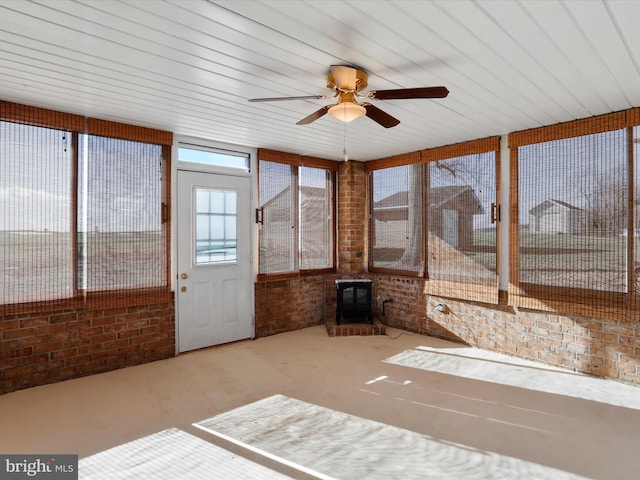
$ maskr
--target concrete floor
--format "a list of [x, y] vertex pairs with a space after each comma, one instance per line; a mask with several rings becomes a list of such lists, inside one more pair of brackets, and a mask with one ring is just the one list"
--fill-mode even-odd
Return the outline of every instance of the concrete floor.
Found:
[[[276, 394], [427, 435], [436, 440], [530, 462], [588, 478], [617, 479], [638, 478], [638, 454], [640, 442], [640, 408], [582, 398], [503, 383], [498, 374], [476, 378], [387, 363], [383, 360], [421, 346], [432, 350], [462, 347], [442, 340], [387, 329], [388, 336], [354, 337], [328, 337], [324, 326], [200, 350], [158, 362], [7, 394], [0, 397], [0, 453], [76, 453], [81, 458], [173, 426], [256, 460], [256, 456], [230, 446], [191, 425], [196, 422]], [[558, 371], [558, 383], [569, 381], [571, 376]], [[613, 383], [602, 380], [598, 387], [606, 391]], [[478, 478], [492, 478], [489, 471], [479, 473]], [[485, 371], [483, 359], [475, 361]]]

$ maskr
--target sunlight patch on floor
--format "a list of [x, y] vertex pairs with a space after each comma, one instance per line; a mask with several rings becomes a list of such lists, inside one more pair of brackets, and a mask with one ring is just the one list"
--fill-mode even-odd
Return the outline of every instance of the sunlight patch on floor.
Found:
[[270, 397], [210, 418], [193, 425], [212, 434], [291, 465], [324, 479], [364, 479], [371, 480], [440, 478], [471, 479], [555, 478], [554, 480], [583, 478], [570, 473], [498, 454], [439, 440], [418, 433], [340, 412], [281, 395]]
[[598, 378], [582, 374], [475, 348], [435, 348], [422, 346], [411, 350], [407, 350], [385, 360], [385, 363], [403, 366], [460, 377], [578, 398], [633, 409], [640, 410], [640, 388], [611, 380]]
[[172, 428], [130, 442], [79, 460], [79, 478], [83, 480], [140, 480], [144, 479], [165, 480], [199, 480], [212, 478], [245, 480], [251, 478], [270, 480], [288, 479], [292, 478], [239, 456], [178, 429]]

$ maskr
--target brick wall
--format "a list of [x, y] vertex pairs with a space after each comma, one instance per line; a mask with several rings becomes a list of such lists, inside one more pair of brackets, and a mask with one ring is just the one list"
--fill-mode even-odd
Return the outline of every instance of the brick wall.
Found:
[[175, 320], [173, 303], [168, 304], [150, 305], [95, 311], [67, 311], [54, 313], [18, 314], [0, 317], [0, 394], [12, 391], [149, 362], [170, 357], [175, 354]]
[[365, 272], [367, 267], [366, 245], [367, 223], [367, 189], [366, 184], [367, 178], [363, 162], [348, 161], [350, 162], [342, 162], [339, 166], [337, 182], [338, 199], [337, 216], [338, 224], [337, 247], [337, 271], [345, 274], [355, 274]]
[[262, 280], [255, 284], [255, 337], [262, 337], [304, 328], [324, 323], [324, 283], [322, 275], [312, 275], [283, 280]]
[[[335, 318], [336, 312], [336, 287], [335, 280], [347, 278], [374, 279], [375, 275], [369, 274], [346, 275], [342, 274], [323, 274], [305, 276], [284, 280], [262, 280], [255, 285], [255, 299], [256, 311], [255, 334], [257, 338], [305, 328], [311, 326], [324, 324], [325, 318]], [[372, 294], [375, 299], [375, 283], [372, 283]]]
[[[459, 342], [483, 349], [490, 350], [573, 370], [640, 384], [640, 325], [636, 322], [620, 322], [603, 319], [559, 315], [554, 313], [517, 309], [504, 305], [489, 305], [429, 296], [421, 294], [424, 280], [378, 274], [375, 281], [379, 300], [373, 308], [380, 314], [382, 299], [393, 298], [393, 303], [387, 303], [384, 323], [390, 326]], [[448, 312], [438, 312], [434, 307], [440, 301], [448, 306]]]
[[[635, 322], [626, 323], [592, 318], [559, 315], [554, 313], [517, 309], [504, 305], [491, 305], [432, 296], [423, 294], [424, 280], [390, 275], [361, 274], [357, 275], [332, 274], [296, 278], [287, 281], [261, 282], [256, 285], [256, 336], [265, 336], [321, 324], [325, 317], [335, 316], [335, 278], [373, 278], [373, 299], [375, 315], [386, 325], [420, 333], [547, 364], [633, 383], [640, 384], [640, 326]], [[449, 308], [445, 313], [436, 310], [435, 305], [442, 302]], [[393, 303], [386, 303], [384, 318], [382, 314], [382, 301], [393, 298]]]

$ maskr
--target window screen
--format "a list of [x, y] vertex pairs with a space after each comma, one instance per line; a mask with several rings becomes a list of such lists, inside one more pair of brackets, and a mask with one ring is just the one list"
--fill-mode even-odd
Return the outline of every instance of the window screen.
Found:
[[162, 205], [162, 146], [90, 135], [81, 135], [78, 200], [78, 217], [79, 289], [95, 291], [163, 286], [166, 282], [166, 268], [164, 258], [163, 228], [161, 215]]
[[[168, 163], [172, 134], [165, 132], [0, 101], [0, 309], [5, 312], [58, 308], [96, 308], [143, 304], [157, 300], [165, 302], [170, 294], [167, 272], [168, 247], [167, 230]], [[108, 297], [99, 292], [112, 292]]]
[[413, 164], [372, 171], [372, 214], [370, 224], [370, 263], [374, 268], [420, 275], [423, 270], [422, 185], [422, 164]]
[[260, 275], [296, 274], [301, 271], [315, 271], [332, 269], [334, 265], [334, 238], [335, 222], [334, 215], [336, 162], [263, 149], [258, 150], [259, 167], [259, 190], [261, 223], [259, 237], [260, 252], [259, 269]]
[[68, 298], [73, 294], [73, 268], [72, 203], [71, 198], [73, 175], [72, 152], [72, 132], [10, 122], [0, 121], [0, 302], [5, 304]]
[[491, 298], [475, 298], [494, 302], [497, 289], [496, 255], [497, 223], [496, 190], [496, 152], [489, 152], [451, 158], [427, 163], [427, 187], [426, 192], [428, 235], [427, 245], [428, 253], [428, 277], [430, 282], [448, 282], [450, 292], [456, 292], [456, 296], [467, 298], [466, 290], [474, 290], [481, 291], [486, 288]]
[[519, 280], [523, 283], [624, 293], [627, 289], [627, 245], [626, 238], [628, 222], [628, 166], [626, 129], [535, 144], [520, 147], [518, 152], [519, 166]]
[[637, 141], [639, 117], [637, 108], [626, 111], [510, 134], [509, 141], [511, 152], [511, 196], [517, 201], [517, 209], [511, 212], [510, 244], [511, 248], [509, 302], [516, 306], [584, 315], [603, 314], [612, 319], [625, 319], [626, 306], [639, 306], [638, 287], [639, 238], [638, 231], [638, 148]]
[[497, 183], [499, 136], [482, 139], [368, 162], [366, 168], [370, 171], [371, 201], [369, 256], [371, 271], [403, 274], [425, 278], [424, 293], [493, 303], [498, 303], [497, 244], [499, 208], [497, 204]]
[[259, 167], [260, 207], [262, 211], [262, 221], [260, 232], [259, 270], [261, 274], [273, 274], [297, 271], [296, 227], [297, 183], [295, 166], [262, 160]]
[[332, 233], [333, 217], [332, 211], [333, 185], [331, 172], [320, 168], [299, 167], [299, 194], [300, 238], [299, 242], [300, 248], [300, 269], [305, 270], [330, 268], [333, 264], [333, 237]]

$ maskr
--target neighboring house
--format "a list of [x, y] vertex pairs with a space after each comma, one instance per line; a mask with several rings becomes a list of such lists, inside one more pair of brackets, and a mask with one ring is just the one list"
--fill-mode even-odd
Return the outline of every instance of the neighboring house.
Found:
[[[468, 186], [446, 186], [430, 188], [427, 196], [427, 200], [429, 204], [428, 219], [429, 232], [441, 238], [449, 245], [456, 248], [465, 249], [473, 245], [473, 215], [485, 214], [485, 211], [473, 188]], [[409, 216], [408, 191], [401, 191], [380, 200], [374, 204], [373, 213], [375, 220], [376, 237], [377, 242], [376, 247], [384, 247], [385, 232], [395, 232], [404, 228], [398, 222], [406, 222]]]
[[274, 252], [280, 252], [281, 265], [275, 267], [286, 269], [285, 265], [292, 261], [291, 255], [293, 250], [292, 245], [295, 233], [294, 227], [298, 220], [293, 216], [295, 211], [294, 204], [299, 203], [301, 219], [304, 223], [303, 230], [306, 234], [301, 240], [300, 250], [304, 253], [303, 264], [300, 268], [322, 268], [326, 267], [328, 249], [330, 249], [330, 240], [327, 236], [328, 209], [327, 200], [327, 190], [323, 188], [303, 186], [298, 190], [299, 200], [291, 197], [292, 190], [289, 186], [281, 191], [262, 206], [263, 218], [263, 228], [260, 238], [260, 248], [263, 253], [267, 252], [271, 262], [278, 262], [279, 255]]
[[562, 201], [552, 199], [548, 199], [529, 210], [530, 217], [529, 230], [532, 233], [561, 234], [584, 234], [587, 228], [588, 219], [588, 215], [585, 210]]

